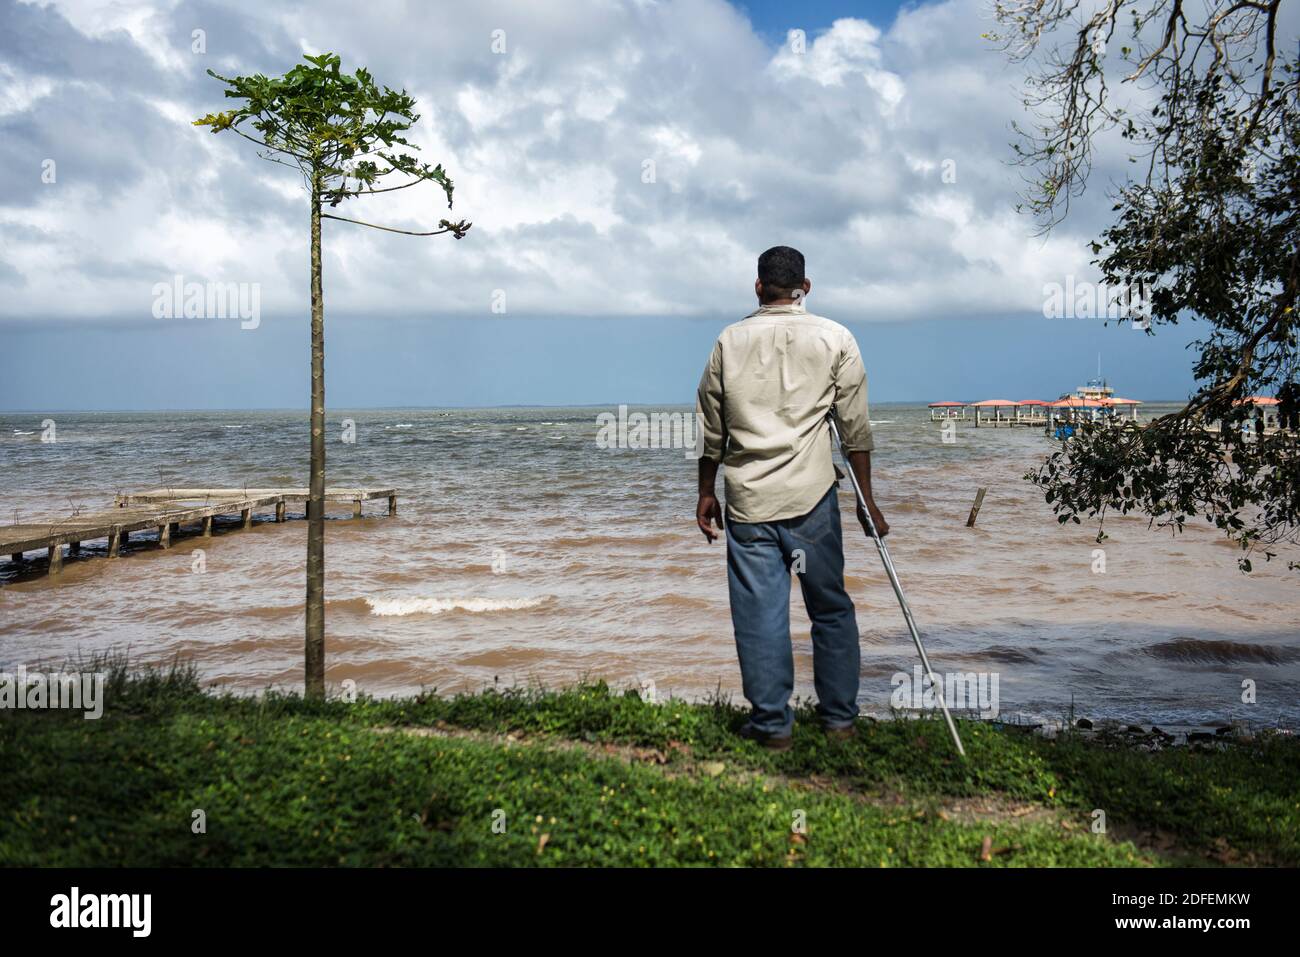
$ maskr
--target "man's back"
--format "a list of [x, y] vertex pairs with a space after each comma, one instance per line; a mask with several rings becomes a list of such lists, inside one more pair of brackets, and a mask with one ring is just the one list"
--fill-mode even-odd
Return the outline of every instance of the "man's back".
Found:
[[855, 339], [843, 326], [807, 312], [802, 303], [812, 289], [801, 252], [781, 245], [760, 254], [754, 292], [761, 305], [749, 318], [725, 328], [715, 344], [696, 393], [702, 451], [698, 464], [697, 527], [710, 543], [725, 526], [715, 487], [718, 469], [725, 465], [727, 512], [725, 527], [729, 598], [745, 697], [752, 711], [740, 733], [778, 751], [792, 746], [794, 672], [789, 623], [790, 576], [797, 578], [810, 619], [818, 718], [829, 736], [843, 740], [854, 733], [860, 665], [859, 636], [853, 605], [845, 587], [842, 529], [827, 416], [834, 409], [846, 459], [862, 492], [858, 521], [886, 536], [889, 527], [871, 495], [870, 451], [873, 446], [867, 407], [865, 372]]
[[810, 313], [798, 303], [787, 305], [765, 305], [745, 319], [726, 327], [718, 338], [700, 384], [697, 402], [704, 442], [704, 454], [725, 464], [727, 510], [733, 520], [747, 523], [775, 521], [808, 513], [835, 481], [826, 414], [834, 406], [848, 451], [870, 451], [873, 447], [867, 408], [865, 375], [858, 347], [851, 333], [843, 325]]

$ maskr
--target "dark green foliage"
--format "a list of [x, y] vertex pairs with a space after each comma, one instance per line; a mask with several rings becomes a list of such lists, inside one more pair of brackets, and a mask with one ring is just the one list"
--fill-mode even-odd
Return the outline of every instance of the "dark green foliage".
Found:
[[1061, 220], [1088, 180], [1096, 137], [1117, 130], [1129, 146], [1134, 173], [1115, 193], [1114, 220], [1092, 247], [1108, 288], [1149, 290], [1148, 331], [1194, 316], [1209, 323], [1210, 333], [1195, 344], [1197, 390], [1184, 409], [1141, 428], [1083, 427], [1029, 479], [1042, 488], [1062, 522], [1133, 511], [1177, 532], [1190, 519], [1205, 517], [1241, 546], [1240, 567], [1249, 572], [1253, 552], [1271, 559], [1300, 536], [1300, 434], [1293, 429], [1262, 437], [1243, 433], [1257, 415], [1251, 396], [1293, 393], [1300, 375], [1296, 314], [1300, 298], [1300, 106], [1295, 38], [1278, 29], [1279, 0], [1244, 4], [1215, 0], [1193, 11], [1175, 0], [1123, 0], [1084, 11], [1077, 0], [999, 0], [995, 9], [1003, 34], [995, 36], [1017, 61], [1036, 58], [1025, 101], [1040, 119], [1015, 147], [1018, 160], [1037, 173], [1026, 200], [1047, 229]]

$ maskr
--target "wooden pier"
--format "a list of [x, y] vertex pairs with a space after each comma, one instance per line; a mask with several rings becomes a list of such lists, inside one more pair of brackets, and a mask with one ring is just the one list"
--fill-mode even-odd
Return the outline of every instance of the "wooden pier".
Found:
[[[306, 503], [309, 497], [308, 489], [163, 488], [116, 496], [114, 508], [92, 512], [79, 512], [63, 518], [23, 524], [0, 525], [0, 555], [9, 555], [12, 562], [22, 562], [27, 551], [42, 550], [47, 553], [50, 575], [61, 571], [65, 544], [71, 556], [79, 553], [83, 542], [106, 539], [109, 559], [117, 558], [122, 544], [135, 532], [157, 531], [157, 545], [165, 550], [182, 525], [199, 523], [201, 536], [210, 538], [216, 516], [239, 514], [244, 529], [252, 526], [254, 513], [273, 511], [276, 522], [285, 522], [289, 503]], [[396, 514], [396, 489], [378, 489], [331, 487], [325, 490], [325, 505], [351, 505], [354, 518], [360, 518], [364, 501], [387, 499], [389, 516]]]

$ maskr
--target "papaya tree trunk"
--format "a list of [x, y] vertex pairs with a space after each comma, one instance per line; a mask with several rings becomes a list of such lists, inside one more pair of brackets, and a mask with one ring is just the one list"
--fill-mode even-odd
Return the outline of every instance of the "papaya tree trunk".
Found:
[[324, 528], [325, 438], [323, 300], [321, 254], [321, 205], [319, 183], [314, 183], [311, 201], [311, 354], [310, 477], [308, 506], [308, 547], [306, 568], [305, 655], [305, 692], [308, 697], [323, 697], [325, 692], [324, 637]]

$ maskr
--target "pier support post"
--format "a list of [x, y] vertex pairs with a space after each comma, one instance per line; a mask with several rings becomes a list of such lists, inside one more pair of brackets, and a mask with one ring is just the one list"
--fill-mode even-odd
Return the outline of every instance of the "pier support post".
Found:
[[108, 538], [108, 558], [116, 558], [119, 556], [122, 537], [120, 526], [114, 526], [110, 531]]
[[277, 502], [275, 508], [275, 521], [278, 523], [283, 523], [286, 519], [286, 502], [282, 500]]
[[80, 554], [81, 548], [81, 541], [74, 541], [69, 544], [69, 556], [76, 556]]
[[388, 497], [388, 513], [390, 517], [397, 514], [397, 495], [392, 495]]
[[63, 557], [62, 544], [56, 544], [48, 546], [49, 568], [49, 574], [53, 575], [61, 571], [63, 562]]
[[248, 529], [252, 527], [252, 512], [251, 508], [242, 510], [241, 513], [242, 526], [244, 529]]
[[202, 519], [202, 537], [212, 537], [213, 521], [213, 516], [207, 516]]
[[159, 544], [161, 548], [166, 549], [170, 547], [171, 523], [165, 523], [160, 526], [158, 531], [159, 537]]
[[987, 487], [979, 487], [976, 498], [970, 512], [966, 525], [968, 527], [974, 527], [980, 510], [987, 491]]
[[24, 552], [16, 552], [11, 554], [11, 561], [17, 563], [21, 563], [24, 559]]
[[356, 500], [354, 503], [353, 518], [358, 519], [362, 517], [362, 504], [361, 500]]

